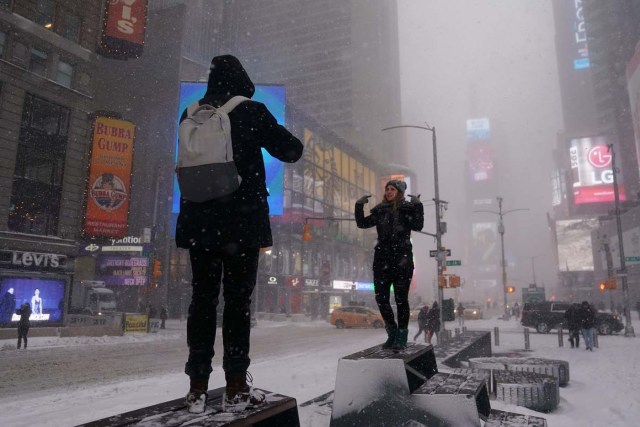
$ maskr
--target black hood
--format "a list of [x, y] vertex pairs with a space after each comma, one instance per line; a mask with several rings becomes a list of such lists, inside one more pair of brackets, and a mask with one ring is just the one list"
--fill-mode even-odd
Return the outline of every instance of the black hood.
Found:
[[208, 82], [207, 91], [204, 98], [215, 99], [221, 99], [225, 101], [231, 97], [239, 95], [251, 98], [255, 91], [254, 85], [238, 59], [231, 55], [223, 55], [212, 58]]

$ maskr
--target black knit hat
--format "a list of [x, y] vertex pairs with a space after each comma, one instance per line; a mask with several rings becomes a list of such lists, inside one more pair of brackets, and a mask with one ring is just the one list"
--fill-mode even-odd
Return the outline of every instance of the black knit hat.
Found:
[[406, 190], [407, 186], [407, 185], [404, 181], [398, 180], [389, 180], [385, 186], [385, 188], [388, 186], [393, 186], [399, 192], [404, 194]]

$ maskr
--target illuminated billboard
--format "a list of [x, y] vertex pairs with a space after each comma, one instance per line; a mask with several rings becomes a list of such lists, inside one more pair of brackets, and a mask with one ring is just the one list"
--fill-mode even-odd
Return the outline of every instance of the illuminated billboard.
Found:
[[147, 6], [148, 0], [111, 0], [104, 3], [104, 14], [103, 27], [97, 52], [106, 57], [119, 59], [138, 58], [142, 53], [144, 44], [147, 16]]
[[91, 147], [90, 169], [86, 193], [86, 209], [84, 221], [84, 232], [86, 236], [95, 237], [124, 237], [128, 230], [128, 219], [135, 130], [135, 126], [132, 122], [108, 117], [98, 116], [94, 121]]
[[628, 64], [626, 72], [627, 78], [627, 88], [629, 96], [632, 122], [635, 136], [636, 152], [639, 165], [640, 163], [640, 49], [637, 49], [634, 55]]
[[472, 224], [472, 238], [470, 250], [470, 263], [476, 274], [487, 276], [491, 276], [497, 272], [500, 261], [500, 255], [499, 236], [496, 222], [478, 222]]
[[0, 324], [16, 326], [21, 317], [15, 313], [23, 303], [28, 303], [32, 311], [30, 318], [31, 326], [49, 326], [62, 323], [62, 317], [64, 309], [64, 300], [66, 279], [60, 278], [37, 278], [10, 276], [0, 276], [0, 296], [3, 302], [0, 312]]
[[[283, 211], [284, 176], [284, 164], [270, 155], [266, 150], [262, 149], [266, 178], [266, 183], [269, 193], [268, 202], [270, 215], [282, 215]], [[251, 100], [263, 103], [273, 115], [279, 124], [285, 126], [286, 87], [279, 85], [255, 85], [255, 92]], [[207, 86], [207, 82], [181, 82], [177, 115], [178, 122], [183, 112], [190, 104], [199, 100], [204, 96]], [[179, 211], [180, 195], [177, 179], [174, 175], [172, 214], [173, 224], [175, 224]], [[176, 126], [176, 164], [178, 151], [178, 126]], [[173, 234], [176, 228], [172, 227]]]
[[475, 142], [467, 146], [467, 155], [469, 179], [471, 182], [488, 181], [493, 179], [495, 173], [492, 148], [490, 144], [486, 142]]
[[476, 119], [467, 119], [466, 124], [466, 134], [468, 140], [489, 140], [491, 135], [490, 120], [487, 118], [478, 118]]
[[576, 219], [574, 220], [564, 220], [556, 221], [556, 234], [558, 245], [558, 267], [560, 271], [592, 271], [594, 268], [591, 236], [591, 232], [599, 227], [597, 219]]
[[[607, 146], [608, 141], [604, 136], [576, 138], [570, 140], [570, 166], [571, 170], [574, 204], [579, 205], [610, 202], [615, 201], [613, 183], [612, 156]], [[618, 174], [618, 181], [619, 197], [621, 201], [626, 200], [625, 188], [622, 182], [622, 174]]]
[[104, 281], [107, 286], [146, 286], [148, 281], [148, 276], [147, 271], [149, 264], [149, 258], [137, 256], [107, 256], [99, 255], [96, 262], [96, 280]]

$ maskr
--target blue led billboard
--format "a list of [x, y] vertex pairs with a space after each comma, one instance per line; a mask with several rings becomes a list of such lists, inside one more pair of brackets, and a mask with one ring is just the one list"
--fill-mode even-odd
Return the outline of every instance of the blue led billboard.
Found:
[[[283, 215], [284, 169], [284, 164], [271, 156], [264, 149], [262, 149], [266, 175], [266, 184], [270, 195], [268, 200], [270, 215]], [[253, 100], [264, 103], [280, 125], [285, 125], [286, 88], [281, 85], [256, 85]], [[181, 82], [177, 118], [178, 122], [184, 110], [190, 104], [202, 98], [206, 91], [206, 82]], [[175, 233], [175, 224], [179, 210], [180, 194], [176, 176], [174, 176], [173, 198], [172, 205], [172, 233]], [[176, 128], [176, 163], [178, 149], [177, 126]]]
[[28, 303], [32, 311], [30, 318], [31, 326], [49, 326], [53, 324], [61, 324], [64, 307], [64, 300], [66, 280], [54, 278], [0, 277], [0, 298], [2, 298], [2, 306], [0, 310], [0, 324], [15, 326], [21, 317], [15, 313], [23, 303]]

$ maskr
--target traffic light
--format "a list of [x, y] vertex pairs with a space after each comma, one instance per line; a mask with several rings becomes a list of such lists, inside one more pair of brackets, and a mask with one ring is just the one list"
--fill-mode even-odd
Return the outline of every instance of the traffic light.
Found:
[[513, 286], [507, 286], [506, 291], [507, 289], [507, 293], [514, 293], [515, 291], [515, 287]]
[[161, 266], [161, 262], [160, 261], [156, 259], [153, 263], [153, 268], [152, 275], [156, 278], [158, 278], [162, 276]]
[[303, 240], [306, 241], [310, 241], [312, 240], [311, 225], [307, 223], [305, 223], [303, 227]]
[[445, 276], [443, 275], [439, 275], [438, 278], [438, 284], [439, 288], [446, 288], [447, 286], [447, 280]]
[[617, 289], [617, 281], [615, 277], [610, 277], [606, 279], [605, 280], [605, 281], [600, 283], [599, 286], [600, 291], [604, 292], [606, 290], [613, 290]]
[[460, 276], [456, 275], [450, 275], [449, 278], [449, 287], [451, 288], [455, 288], [460, 287]]

